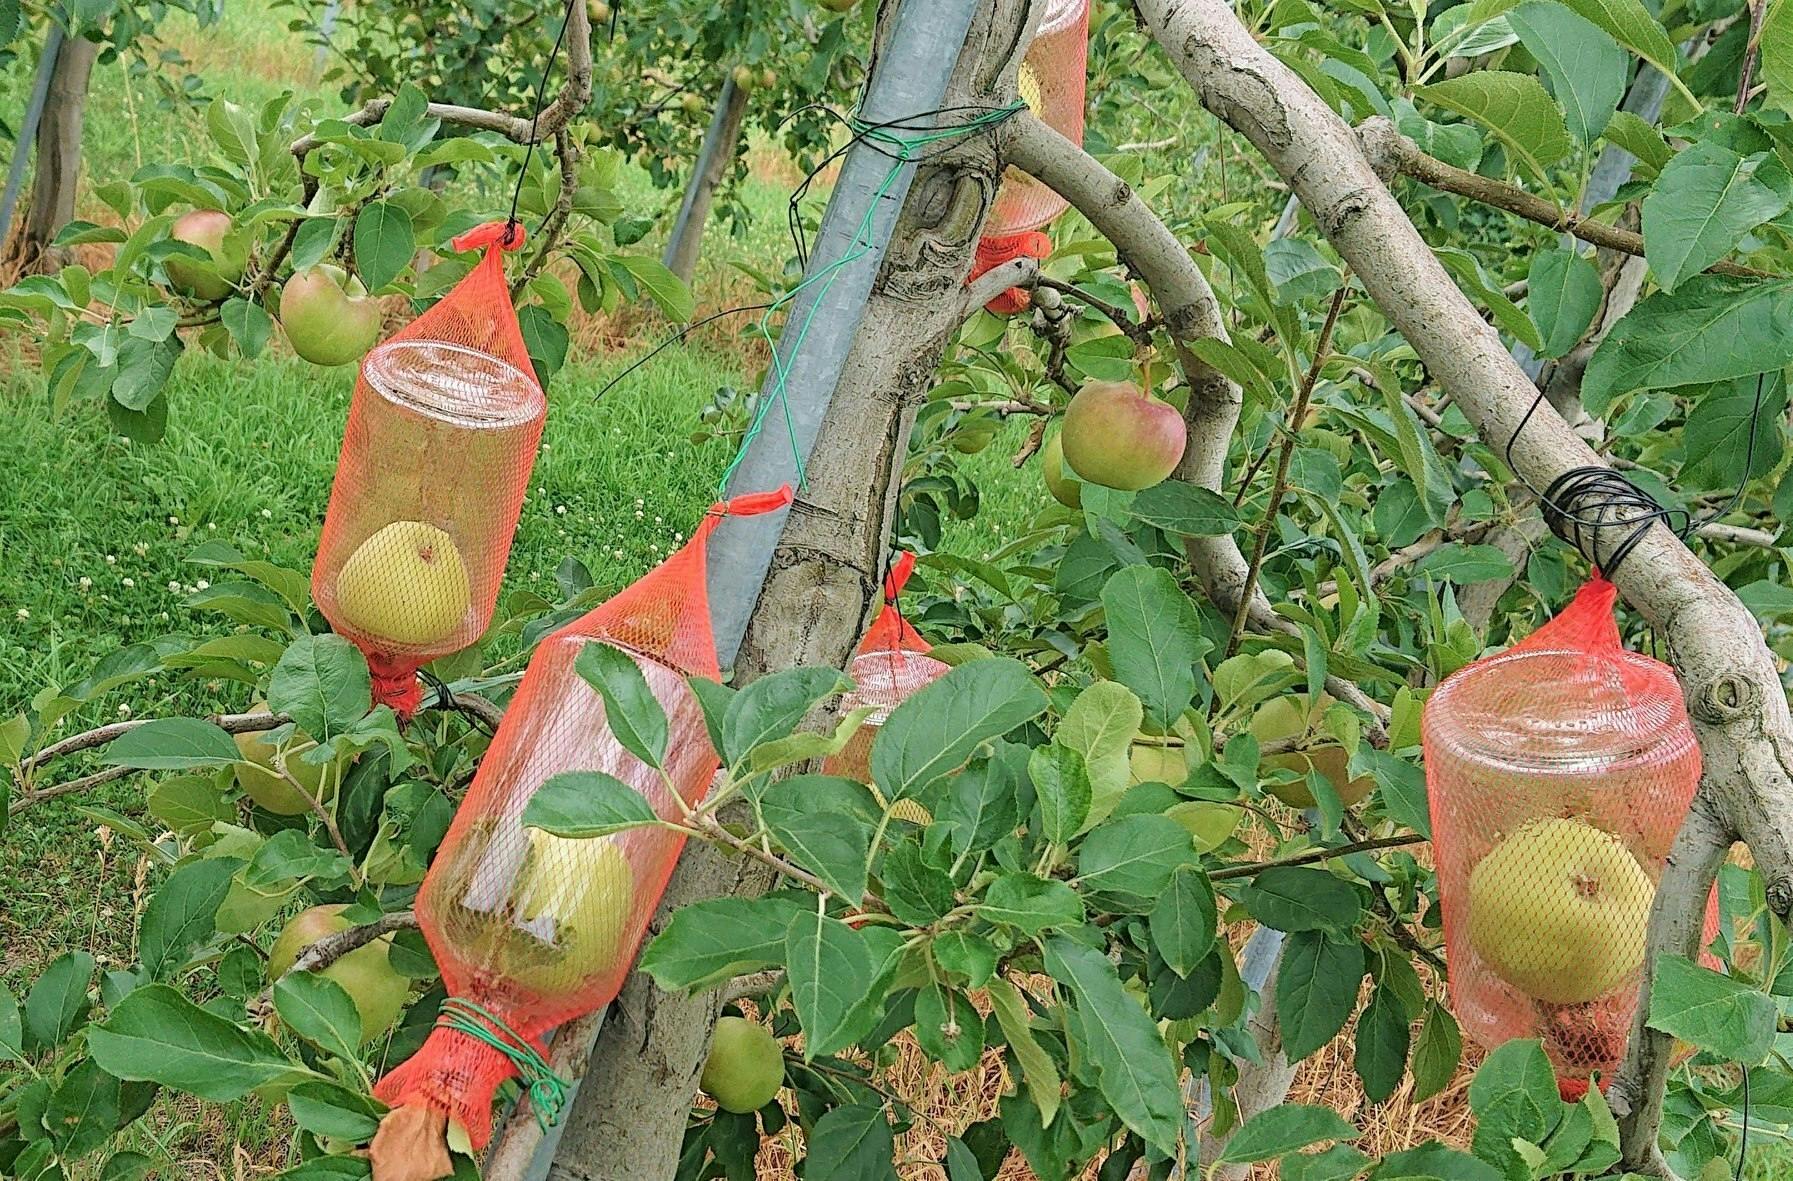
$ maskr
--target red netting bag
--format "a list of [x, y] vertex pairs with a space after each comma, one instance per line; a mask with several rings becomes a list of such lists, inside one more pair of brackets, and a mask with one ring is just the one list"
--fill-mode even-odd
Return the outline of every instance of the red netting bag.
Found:
[[[1512, 649], [1463, 668], [1440, 684], [1423, 709], [1423, 745], [1453, 1005], [1463, 1027], [1487, 1048], [1518, 1037], [1542, 1039], [1566, 1097], [1580, 1095], [1591, 1073], [1607, 1080], [1624, 1052], [1643, 972], [1646, 924], [1656, 885], [1698, 784], [1701, 760], [1677, 680], [1668, 665], [1624, 648], [1614, 614], [1616, 588], [1597, 574], [1559, 615]], [[1716, 894], [1707, 913], [1706, 943], [1717, 935]]]
[[[791, 502], [787, 489], [713, 505], [687, 544], [660, 566], [588, 614], [562, 627], [541, 642], [421, 887], [414, 907], [451, 999], [423, 1048], [377, 1084], [375, 1095], [395, 1107], [421, 1106], [446, 1114], [464, 1127], [475, 1149], [488, 1143], [493, 1091], [523, 1068], [539, 1118], [557, 1106], [553, 1078], [539, 1062], [541, 1033], [615, 998], [685, 841], [682, 835], [659, 827], [639, 827], [589, 839], [562, 838], [521, 825], [525, 806], [548, 779], [572, 772], [602, 772], [637, 790], [662, 818], [680, 818], [673, 790], [690, 806], [703, 798], [719, 765], [687, 676], [719, 677], [706, 588], [708, 538], [725, 516], [763, 513]], [[621, 650], [633, 662], [667, 716], [664, 775], [628, 752], [612, 731], [601, 694], [575, 668], [579, 655], [598, 641]]]
[[[1018, 94], [1035, 116], [1072, 141], [1081, 145], [1084, 127], [1088, 39], [1089, 0], [1046, 0], [1045, 12], [1018, 71]], [[1039, 231], [1067, 208], [1068, 203], [1048, 186], [1012, 167], [1004, 175], [975, 254], [971, 280], [1008, 261], [1025, 256], [1044, 259], [1052, 253], [1051, 239]], [[995, 314], [1011, 314], [1028, 308], [1030, 299], [1025, 290], [1011, 288], [985, 306]]]
[[878, 731], [897, 705], [950, 670], [948, 665], [925, 654], [931, 647], [902, 615], [898, 598], [914, 569], [915, 555], [906, 552], [899, 556], [885, 579], [885, 605], [864, 638], [847, 671], [855, 687], [842, 697], [842, 713], [869, 706], [873, 709], [844, 749], [824, 762], [824, 772], [870, 782], [870, 750]]
[[547, 402], [533, 371], [506, 284], [501, 251], [521, 247], [522, 227], [491, 222], [454, 240], [457, 251], [486, 246], [485, 258], [446, 296], [362, 360], [312, 578], [312, 595], [333, 628], [363, 650], [373, 673], [375, 697], [407, 719], [421, 701], [415, 670], [480, 638], [490, 621], [544, 423]]

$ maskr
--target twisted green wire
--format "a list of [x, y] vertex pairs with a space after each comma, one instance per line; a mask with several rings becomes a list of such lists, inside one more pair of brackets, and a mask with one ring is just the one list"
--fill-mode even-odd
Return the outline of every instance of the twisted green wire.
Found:
[[749, 446], [759, 435], [774, 401], [781, 405], [799, 488], [806, 488], [806, 471], [787, 394], [789, 371], [786, 358], [771, 334], [771, 318], [813, 284], [820, 286], [788, 355], [795, 356], [807, 336], [818, 308], [841, 270], [869, 254], [873, 248], [873, 223], [881, 201], [888, 195], [904, 167], [914, 162], [916, 150], [940, 142], [985, 131], [1028, 107], [1019, 100], [1007, 107], [994, 109], [956, 126], [907, 135], [889, 128], [866, 124], [855, 115], [847, 122], [856, 137], [888, 148], [895, 159], [869, 204], [846, 253], [772, 302], [763, 312], [755, 330], [770, 344], [774, 377], [770, 393], [758, 406], [737, 453], [720, 478], [719, 494], [726, 494], [730, 481], [744, 460]]
[[461, 1033], [501, 1053], [512, 1065], [525, 1086], [536, 1121], [544, 1132], [558, 1124], [572, 1084], [554, 1072], [547, 1062], [527, 1041], [500, 1018], [475, 1002], [465, 998], [449, 997], [442, 1002], [436, 1026]]

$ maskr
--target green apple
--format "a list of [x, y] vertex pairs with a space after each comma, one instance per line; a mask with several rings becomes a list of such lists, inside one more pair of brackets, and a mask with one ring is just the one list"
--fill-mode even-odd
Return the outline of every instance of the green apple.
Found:
[[497, 947], [502, 969], [510, 980], [543, 996], [561, 996], [576, 992], [589, 980], [612, 972], [624, 950], [622, 944], [635, 918], [633, 869], [616, 837], [578, 839], [558, 837], [538, 829], [526, 829], [529, 847], [510, 895], [510, 920]]
[[1041, 472], [1048, 490], [1054, 499], [1066, 507], [1074, 509], [1079, 508], [1081, 503], [1081, 486], [1065, 472], [1061, 439], [1061, 435], [1055, 435], [1046, 441], [1041, 452]]
[[1164, 813], [1189, 831], [1200, 854], [1210, 852], [1226, 842], [1237, 829], [1244, 816], [1244, 809], [1230, 804], [1210, 801], [1190, 800], [1172, 806]]
[[784, 1064], [782, 1047], [770, 1030], [760, 1023], [736, 1016], [724, 1016], [718, 1019], [700, 1079], [700, 1087], [725, 1111], [736, 1114], [747, 1114], [758, 1110], [776, 1097], [784, 1083]]
[[954, 450], [962, 454], [976, 454], [987, 448], [999, 432], [1000, 424], [994, 419], [978, 418], [962, 422], [952, 436], [952, 445]]
[[[410, 992], [410, 982], [390, 966], [389, 955], [391, 936], [385, 936], [344, 955], [319, 973], [342, 987], [352, 999], [361, 1018], [363, 1042], [370, 1041], [390, 1028], [401, 1012]], [[285, 974], [309, 945], [354, 925], [342, 915], [347, 905], [324, 905], [305, 910], [290, 920], [270, 948], [267, 969], [270, 982]]]
[[346, 624], [371, 636], [401, 645], [426, 645], [451, 637], [464, 621], [471, 604], [469, 578], [458, 547], [448, 532], [424, 522], [406, 520], [389, 523], [362, 542], [346, 561], [336, 579], [336, 601]]
[[[1288, 806], [1303, 809], [1317, 806], [1305, 776], [1310, 769], [1315, 770], [1330, 783], [1345, 807], [1361, 802], [1374, 789], [1374, 780], [1368, 776], [1351, 777], [1348, 772], [1349, 756], [1342, 746], [1323, 735], [1301, 750], [1264, 757], [1263, 766], [1291, 771], [1303, 777], [1296, 781], [1264, 783], [1267, 792]], [[1333, 700], [1324, 693], [1311, 710], [1304, 709], [1304, 698], [1294, 696], [1275, 698], [1258, 707], [1247, 729], [1261, 744], [1306, 738], [1317, 732], [1322, 714]]]
[[171, 226], [170, 235], [173, 239], [199, 248], [211, 256], [213, 266], [209, 269], [193, 260], [173, 254], [164, 261], [164, 269], [171, 285], [187, 296], [209, 302], [219, 301], [229, 295], [243, 275], [246, 263], [240, 252], [228, 249], [225, 239], [235, 224], [229, 215], [217, 210], [195, 210], [180, 217]]
[[1084, 481], [1126, 491], [1140, 491], [1164, 481], [1174, 471], [1187, 446], [1187, 426], [1175, 407], [1151, 397], [1131, 382], [1087, 381], [1067, 405], [1060, 437], [1064, 462]]
[[1642, 962], [1654, 884], [1619, 837], [1579, 820], [1554, 818], [1531, 821], [1497, 844], [1471, 871], [1468, 888], [1468, 927], [1471, 946], [1498, 976], [1520, 991], [1545, 1003], [1565, 1005], [1589, 1002], [1634, 977]]
[[744, 65], [736, 65], [731, 72], [731, 77], [737, 89], [743, 92], [750, 92], [756, 87], [758, 80], [758, 75], [750, 68]]
[[335, 366], [358, 361], [377, 343], [384, 319], [378, 300], [367, 293], [360, 280], [332, 264], [320, 264], [294, 274], [286, 283], [280, 297], [279, 320], [296, 355], [319, 366]]
[[681, 107], [687, 115], [696, 116], [703, 114], [705, 110], [705, 105], [701, 96], [688, 92], [681, 97], [680, 103]]
[[[334, 764], [315, 764], [304, 761], [301, 756], [316, 746], [316, 742], [297, 733], [283, 750], [270, 741], [266, 732], [236, 733], [234, 740], [243, 761], [235, 766], [236, 781], [246, 796], [264, 810], [279, 815], [299, 815], [311, 812], [310, 798], [327, 804], [335, 793], [338, 777]], [[276, 770], [277, 766], [299, 784], [297, 789]], [[266, 709], [265, 705], [257, 703], [254, 709]]]

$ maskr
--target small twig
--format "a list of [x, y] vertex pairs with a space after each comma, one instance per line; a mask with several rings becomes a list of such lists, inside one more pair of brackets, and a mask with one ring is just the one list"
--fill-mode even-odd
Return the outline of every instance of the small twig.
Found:
[[1229, 656], [1235, 651], [1248, 621], [1269, 539], [1283, 498], [1286, 493], [1290, 466], [1300, 431], [1300, 424], [1305, 415], [1320, 374], [1329, 353], [1332, 337], [1348, 287], [1342, 283], [1332, 300], [1318, 338], [1312, 360], [1286, 424], [1285, 435], [1278, 459], [1275, 476], [1264, 517], [1255, 535], [1254, 544], [1238, 606], [1231, 628], [1225, 654]]
[[555, 150], [559, 160], [561, 180], [559, 193], [555, 204], [537, 233], [537, 247], [530, 261], [510, 288], [513, 300], [538, 276], [548, 263], [570, 216], [577, 187], [577, 167], [581, 153], [562, 127], [554, 132]]
[[113, 767], [96, 773], [21, 795], [9, 804], [8, 815], [16, 814], [36, 804], [62, 796], [82, 792], [136, 772], [138, 768], [126, 767]]
[[961, 298], [960, 321], [968, 319], [987, 304], [1008, 289], [1016, 287], [1030, 289], [1039, 281], [1039, 261], [1027, 255], [1000, 264], [985, 272], [967, 285]]
[[769, 970], [737, 977], [722, 989], [720, 1000], [726, 1003], [774, 991], [781, 987], [785, 979], [784, 970]]
[[1311, 850], [1304, 853], [1260, 863], [1227, 867], [1210, 873], [1209, 880], [1225, 880], [1252, 876], [1274, 868], [1299, 866], [1332, 859], [1356, 853], [1404, 847], [1425, 843], [1428, 839], [1415, 833], [1397, 836], [1359, 840], [1343, 846]]
[[1751, 80], [1760, 49], [1761, 35], [1770, 0], [1747, 0], [1749, 12], [1749, 31], [1739, 71], [1738, 91], [1734, 106], [1734, 113], [1738, 115], [1744, 114], [1751, 99]]
[[1137, 322], [1120, 307], [1096, 296], [1071, 283], [1041, 275], [1037, 281], [1039, 285], [1073, 296], [1101, 313], [1115, 324], [1118, 328], [1138, 345], [1148, 345], [1152, 342], [1150, 329]]
[[992, 412], [1002, 416], [1018, 414], [1049, 416], [1054, 413], [1053, 408], [1029, 401], [1021, 400], [998, 400], [952, 399], [948, 403], [955, 411], [968, 412], [982, 410]]
[[[157, 719], [144, 718], [107, 724], [66, 738], [41, 749], [34, 755], [22, 761], [21, 769], [27, 776], [52, 759], [106, 745], [130, 731]], [[264, 712], [209, 715], [204, 720], [232, 734], [270, 730], [289, 722], [289, 716]]]
[[[288, 972], [318, 971], [328, 967], [346, 955], [395, 931], [418, 928], [418, 920], [414, 911], [407, 910], [386, 914], [374, 922], [350, 927], [326, 936], [306, 946], [295, 959]], [[251, 1014], [266, 1014], [272, 1003], [272, 982], [250, 1003], [249, 1010]]]
[[350, 878], [358, 890], [363, 883], [361, 871], [355, 864], [355, 858], [340, 829], [334, 816], [318, 797], [305, 788], [286, 768], [286, 759], [279, 759], [272, 768], [278, 776], [283, 781], [304, 800], [310, 810], [323, 824], [335, 847], [350, 864]]

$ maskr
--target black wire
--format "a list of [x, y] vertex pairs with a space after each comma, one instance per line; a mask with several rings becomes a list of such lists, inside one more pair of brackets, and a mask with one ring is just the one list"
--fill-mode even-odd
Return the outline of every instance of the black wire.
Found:
[[[458, 711], [457, 702], [448, 684], [426, 668], [419, 668], [418, 673], [419, 678], [437, 697], [436, 709], [444, 711]], [[489, 737], [494, 736], [494, 730], [477, 714], [468, 713], [464, 714], [474, 726]]]
[[1749, 1112], [1750, 1096], [1749, 1069], [1747, 1064], [1741, 1064], [1742, 1078], [1741, 1132], [1738, 1158], [1734, 1176], [1736, 1181], [1742, 1181], [1748, 1148], [1749, 1128]]
[[603, 385], [593, 397], [594, 401], [601, 399], [612, 388], [668, 347], [681, 341], [692, 332], [722, 318], [742, 313], [767, 310], [775, 305], [769, 303], [742, 305], [725, 309], [689, 324], [673, 333], [647, 353], [632, 363]]
[[[519, 223], [517, 216], [521, 192], [528, 176], [529, 168], [538, 139], [537, 128], [544, 101], [547, 82], [562, 48], [574, 6], [584, 0], [568, 0], [560, 29], [538, 84], [530, 128], [530, 137], [514, 190], [502, 243], [508, 246]], [[614, 37], [618, 12], [613, 11], [611, 36]]]

